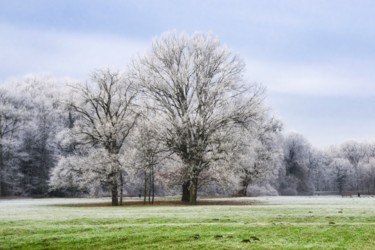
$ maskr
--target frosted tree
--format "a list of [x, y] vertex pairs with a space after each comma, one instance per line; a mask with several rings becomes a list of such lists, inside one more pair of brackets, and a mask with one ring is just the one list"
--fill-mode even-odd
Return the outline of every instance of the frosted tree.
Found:
[[366, 149], [363, 144], [353, 141], [349, 141], [345, 143], [340, 147], [342, 157], [348, 160], [352, 166], [354, 170], [355, 179], [354, 186], [353, 188], [357, 191], [361, 190], [360, 189], [360, 170], [359, 168], [361, 160], [364, 160], [366, 156]]
[[284, 152], [283, 169], [280, 173], [280, 185], [279, 189], [281, 194], [288, 195], [306, 194], [310, 194], [314, 191], [312, 182], [311, 177], [309, 173], [309, 156], [311, 148], [310, 144], [301, 134], [291, 133], [285, 137], [283, 144]]
[[133, 78], [140, 84], [144, 95], [154, 101], [154, 109], [163, 115], [164, 124], [162, 133], [163, 141], [170, 151], [178, 155], [184, 164], [185, 181], [183, 187], [183, 200], [188, 201], [192, 204], [196, 204], [200, 174], [209, 169], [212, 163], [220, 159], [223, 152], [222, 142], [231, 136], [234, 127], [248, 127], [257, 122], [259, 115], [263, 110], [263, 89], [255, 84], [247, 84], [243, 78], [245, 67], [243, 61], [225, 47], [213, 36], [199, 33], [189, 36], [184, 34], [168, 33], [153, 41], [151, 49], [143, 56], [133, 62]]
[[88, 145], [76, 145], [74, 154], [69, 155], [61, 158], [57, 165], [51, 172], [50, 183], [52, 190], [58, 190], [63, 191], [72, 195], [76, 193], [87, 193], [94, 196], [99, 196], [104, 191], [112, 190], [112, 178], [114, 169], [118, 169], [116, 182], [118, 186], [117, 193], [120, 188], [121, 182], [120, 173], [127, 164], [122, 155], [114, 155], [109, 153], [106, 149], [99, 147], [91, 147]]
[[[80, 174], [85, 178], [94, 175], [104, 184], [110, 189], [112, 198], [112, 205], [118, 205], [118, 193], [121, 170], [121, 150], [125, 150], [126, 140], [135, 126], [138, 116], [136, 104], [137, 90], [132, 82], [123, 74], [106, 69], [97, 71], [92, 75], [91, 82], [84, 85], [78, 85], [74, 87], [78, 96], [70, 106], [77, 118], [71, 131], [71, 135], [77, 144], [90, 146], [94, 149], [84, 151], [86, 155], [86, 162], [90, 162], [90, 164], [83, 164], [85, 171], [80, 171], [80, 165], [75, 166], [74, 174]], [[61, 167], [67, 166], [70, 167], [74, 165], [74, 161], [67, 161], [67, 164], [61, 163]], [[94, 157], [90, 154], [96, 154], [100, 151], [101, 158]], [[94, 159], [102, 159], [97, 161]]]
[[143, 185], [143, 191], [144, 203], [146, 203], [148, 196], [148, 203], [154, 204], [155, 190], [155, 180], [157, 173], [157, 171], [161, 164], [168, 156], [165, 149], [163, 144], [159, 139], [158, 133], [158, 129], [152, 123], [156, 119], [144, 119], [139, 124], [136, 130], [134, 141], [134, 148], [136, 149], [135, 160], [135, 166], [137, 166], [139, 170], [141, 170], [144, 182]]
[[254, 129], [252, 132], [242, 133], [238, 133], [237, 143], [240, 143], [233, 156], [232, 163], [237, 164], [237, 170], [240, 180], [240, 189], [239, 194], [246, 196], [249, 185], [255, 184], [260, 182], [264, 185], [271, 182], [277, 175], [279, 171], [282, 154], [282, 150], [280, 140], [281, 123], [273, 118], [269, 118], [265, 116]]
[[330, 183], [329, 166], [332, 162], [333, 158], [330, 152], [328, 151], [324, 151], [314, 148], [312, 148], [309, 152], [308, 160], [308, 164], [307, 164], [310, 177], [314, 184], [314, 190], [319, 191], [330, 191]]
[[48, 191], [48, 187], [49, 171], [56, 165], [60, 153], [57, 147], [56, 135], [60, 130], [64, 128], [66, 119], [63, 108], [63, 99], [66, 98], [64, 84], [60, 81], [44, 76], [28, 76], [13, 83], [22, 97], [27, 115], [25, 118], [20, 135], [22, 139], [22, 151], [24, 155], [20, 164], [20, 173], [22, 173], [22, 188], [26, 194], [33, 195], [46, 195]]
[[363, 172], [362, 180], [363, 178], [363, 184], [366, 189], [367, 193], [371, 193], [374, 194], [375, 192], [375, 158], [373, 157], [369, 157], [368, 161], [367, 161], [361, 165], [361, 168]]
[[11, 194], [15, 195], [15, 190], [14, 186], [18, 181], [19, 164], [15, 162], [19, 157], [15, 155], [19, 153], [20, 139], [18, 134], [24, 118], [23, 102], [4, 88], [0, 88], [0, 196], [6, 196]]
[[332, 179], [334, 183], [336, 190], [338, 190], [341, 195], [346, 189], [349, 184], [349, 177], [351, 173], [354, 170], [351, 168], [351, 164], [347, 159], [339, 158], [335, 158], [331, 163], [329, 166], [331, 171]]

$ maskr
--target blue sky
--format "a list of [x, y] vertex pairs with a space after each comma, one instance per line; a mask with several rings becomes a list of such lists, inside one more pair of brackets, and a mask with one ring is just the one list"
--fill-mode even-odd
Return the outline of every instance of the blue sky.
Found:
[[214, 0], [153, 0], [120, 1], [112, 0], [63, 1], [37, 0], [0, 0], [0, 82], [5, 82], [30, 74], [49, 74], [55, 77], [67, 77], [84, 80], [94, 69], [107, 66], [123, 69], [132, 56], [148, 48], [153, 38], [168, 30], [175, 30], [191, 33], [197, 31], [213, 33], [225, 44], [241, 56], [247, 63], [247, 79], [266, 85], [268, 103], [285, 125], [285, 130], [302, 133], [313, 145], [322, 146], [341, 143], [349, 139], [375, 141], [375, 14], [375, 1], [355, 0], [265, 0]]

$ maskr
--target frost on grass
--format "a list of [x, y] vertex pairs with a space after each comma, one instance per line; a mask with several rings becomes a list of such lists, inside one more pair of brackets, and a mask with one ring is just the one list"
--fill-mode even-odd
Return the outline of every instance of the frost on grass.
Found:
[[[18, 199], [10, 200], [6, 199], [0, 200], [0, 220], [58, 220], [78, 218], [102, 218], [100, 219], [124, 217], [133, 218], [139, 217], [143, 218], [152, 217], [181, 217], [185, 219], [199, 217], [200, 216], [210, 218], [212, 222], [222, 222], [222, 220], [249, 215], [253, 218], [258, 218], [269, 217], [275, 215], [294, 215], [298, 216], [303, 215], [322, 217], [332, 216], [337, 217], [348, 217], [353, 216], [357, 217], [375, 214], [375, 197], [370, 196], [349, 198], [338, 196], [329, 196], [283, 197], [279, 196], [277, 197], [256, 197], [248, 198], [244, 197], [228, 198], [220, 198], [208, 199], [211, 201], [230, 201], [237, 204], [242, 201], [244, 206], [214, 206], [206, 205], [194, 207], [188, 206], [156, 206], [152, 207], [136, 206], [132, 206], [113, 208], [102, 206], [73, 206], [75, 205], [108, 203], [108, 199], [104, 198], [96, 199]], [[131, 202], [136, 199], [129, 199], [124, 202]]]
[[[0, 237], [0, 244], [6, 248], [29, 248], [31, 240], [36, 248], [42, 248], [47, 242], [52, 249], [90, 248], [94, 246], [105, 248], [143, 248], [147, 247], [158, 248], [164, 247], [179, 248], [196, 247], [226, 249], [256, 246], [265, 249], [279, 249], [288, 247], [298, 249], [308, 246], [315, 249], [333, 249], [342, 248], [359, 249], [373, 246], [375, 203], [375, 197], [347, 198], [336, 196], [324, 197], [283, 197], [223, 198], [214, 200], [240, 202], [253, 205], [239, 205], [159, 206], [125, 206], [121, 207], [101, 206], [77, 206], [81, 204], [108, 203], [108, 199], [36, 199], [0, 200], [0, 231], [5, 237]], [[244, 244], [241, 240], [249, 240], [248, 244]], [[117, 241], [125, 237], [126, 241]], [[117, 245], [108, 245], [109, 241]], [[133, 199], [124, 201], [131, 202]]]

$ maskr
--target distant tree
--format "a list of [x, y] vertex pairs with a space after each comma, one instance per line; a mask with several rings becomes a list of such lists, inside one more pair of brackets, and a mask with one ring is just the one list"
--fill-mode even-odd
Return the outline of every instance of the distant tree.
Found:
[[360, 189], [360, 168], [359, 170], [360, 161], [364, 159], [366, 156], [366, 149], [363, 144], [359, 143], [355, 141], [348, 141], [341, 146], [341, 153], [342, 157], [348, 160], [352, 166], [354, 170], [355, 179], [354, 186], [353, 188], [357, 191], [361, 190]]
[[308, 165], [309, 176], [310, 176], [312, 181], [313, 181], [315, 191], [330, 191], [330, 177], [328, 173], [329, 171], [329, 167], [328, 167], [332, 161], [333, 160], [329, 152], [314, 148], [312, 148], [309, 152], [308, 163], [307, 167]]
[[18, 183], [18, 178], [13, 178], [18, 176], [19, 169], [18, 163], [14, 162], [18, 158], [16, 155], [19, 150], [19, 138], [18, 133], [23, 121], [24, 116], [23, 109], [23, 105], [19, 98], [17, 98], [4, 88], [0, 88], [0, 197], [14, 194], [14, 184]]
[[22, 174], [22, 182], [21, 186], [25, 195], [46, 195], [48, 192], [48, 186], [49, 172], [57, 163], [60, 153], [57, 147], [56, 135], [60, 130], [64, 128], [65, 118], [62, 106], [65, 95], [64, 86], [60, 81], [44, 76], [29, 76], [20, 80], [15, 83], [16, 87], [24, 102], [27, 115], [24, 120], [20, 135], [22, 139], [22, 148], [23, 156], [20, 163], [20, 174]]
[[280, 172], [280, 187], [279, 189], [281, 194], [289, 195], [306, 194], [310, 194], [314, 192], [311, 176], [309, 174], [308, 162], [309, 158], [309, 153], [311, 149], [311, 145], [301, 134], [291, 133], [285, 137], [283, 145], [284, 151], [284, 166], [283, 171]]
[[[51, 180], [56, 180], [56, 176], [66, 168], [72, 170], [69, 172], [79, 176], [73, 177], [82, 180], [86, 178], [87, 180], [94, 179], [105, 185], [110, 189], [112, 197], [112, 205], [118, 205], [118, 193], [121, 170], [121, 166], [120, 153], [124, 148], [127, 138], [135, 126], [138, 115], [135, 103], [137, 95], [137, 90], [132, 82], [122, 74], [105, 69], [96, 71], [92, 76], [92, 82], [82, 85], [78, 85], [74, 87], [78, 95], [77, 100], [70, 104], [71, 110], [78, 116], [70, 133], [74, 139], [76, 144], [89, 146], [93, 149], [82, 149], [83, 155], [82, 159], [86, 159], [86, 164], [74, 163], [74, 156], [61, 160], [59, 170], [54, 171], [55, 175]], [[99, 159], [91, 154], [99, 154]]]
[[362, 176], [364, 188], [365, 186], [366, 188], [368, 193], [370, 193], [374, 194], [375, 192], [375, 158], [371, 157], [370, 157], [367, 162], [362, 165], [361, 167], [363, 172], [363, 178]]
[[330, 168], [332, 172], [332, 176], [336, 187], [338, 191], [339, 191], [341, 195], [345, 190], [348, 184], [348, 178], [350, 174], [350, 162], [346, 159], [340, 158], [336, 158], [331, 162], [330, 167]]
[[200, 177], [202, 172], [207, 171], [214, 162], [222, 159], [223, 149], [222, 145], [226, 138], [231, 136], [234, 127], [248, 127], [257, 122], [259, 115], [263, 110], [263, 89], [255, 84], [246, 84], [243, 78], [244, 68], [244, 63], [228, 49], [221, 45], [219, 41], [211, 35], [201, 34], [195, 34], [190, 37], [184, 34], [168, 33], [153, 41], [151, 50], [144, 56], [134, 62], [133, 76], [139, 83], [145, 96], [151, 100], [154, 108], [162, 115], [164, 124], [162, 134], [162, 140], [171, 151], [179, 156], [184, 165], [183, 171], [186, 177], [183, 186], [183, 194], [189, 193], [189, 197], [183, 196], [183, 200], [189, 200], [192, 205], [196, 203]]
[[234, 159], [232, 159], [232, 164], [237, 162], [238, 166], [237, 172], [238, 170], [240, 181], [240, 194], [246, 196], [249, 185], [255, 184], [261, 180], [264, 184], [269, 183], [270, 179], [278, 175], [282, 153], [282, 149], [279, 140], [281, 127], [281, 123], [273, 118], [264, 117], [262, 122], [259, 122], [258, 126], [254, 128], [254, 131], [247, 136], [243, 134], [239, 134], [241, 138], [237, 138], [240, 145], [234, 154]]

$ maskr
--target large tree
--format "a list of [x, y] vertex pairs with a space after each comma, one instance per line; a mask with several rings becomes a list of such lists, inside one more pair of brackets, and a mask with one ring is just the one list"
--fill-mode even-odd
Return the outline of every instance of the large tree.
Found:
[[223, 158], [228, 147], [223, 147], [226, 141], [231, 137], [235, 127], [245, 128], [256, 122], [263, 111], [263, 90], [258, 84], [248, 84], [243, 77], [245, 65], [241, 59], [211, 35], [197, 33], [191, 36], [185, 34], [167, 33], [153, 41], [151, 49], [148, 53], [133, 62], [134, 70], [133, 78], [138, 81], [151, 107], [163, 117], [162, 134], [161, 139], [172, 152], [179, 156], [184, 164], [184, 188], [190, 193], [188, 199], [192, 204], [196, 203], [200, 174], [210, 168], [212, 163]]
[[[88, 178], [94, 175], [99, 177], [102, 184], [106, 184], [111, 191], [112, 199], [112, 205], [118, 205], [118, 191], [121, 171], [120, 152], [123, 148], [130, 133], [134, 127], [138, 116], [135, 103], [137, 94], [137, 90], [133, 84], [125, 75], [105, 69], [97, 71], [92, 75], [92, 82], [74, 87], [79, 95], [79, 99], [69, 105], [78, 117], [72, 129], [71, 133], [76, 143], [90, 146], [94, 149], [84, 151], [88, 160], [90, 159], [91, 167], [84, 167], [81, 172], [75, 165], [75, 173], [78, 174], [86, 173], [88, 175], [83, 178]], [[99, 151], [102, 157], [94, 157], [89, 155], [98, 153]], [[71, 166], [71, 164], [62, 164], [62, 166]]]

